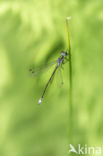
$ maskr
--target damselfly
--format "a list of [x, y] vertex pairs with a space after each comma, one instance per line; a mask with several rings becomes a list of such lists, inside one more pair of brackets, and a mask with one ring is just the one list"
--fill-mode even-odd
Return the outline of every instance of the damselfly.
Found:
[[[43, 99], [47, 89], [55, 74], [58, 68], [63, 66], [63, 64], [65, 64], [68, 60], [69, 62], [69, 58], [68, 57], [69, 53], [64, 51], [62, 51], [60, 56], [56, 61], [56, 65], [47, 83], [46, 84], [41, 96], [38, 102], [39, 105], [41, 103]], [[32, 68], [31, 67], [30, 72], [35, 75], [36, 73], [35, 69], [34, 72]], [[55, 62], [54, 60], [53, 65]], [[48, 66], [47, 65], [47, 67], [48, 67]]]

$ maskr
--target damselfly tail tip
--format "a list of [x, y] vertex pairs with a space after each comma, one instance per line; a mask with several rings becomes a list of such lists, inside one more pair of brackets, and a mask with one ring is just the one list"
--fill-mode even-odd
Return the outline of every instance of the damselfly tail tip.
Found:
[[42, 98], [40, 98], [38, 102], [38, 104], [41, 104], [42, 100]]

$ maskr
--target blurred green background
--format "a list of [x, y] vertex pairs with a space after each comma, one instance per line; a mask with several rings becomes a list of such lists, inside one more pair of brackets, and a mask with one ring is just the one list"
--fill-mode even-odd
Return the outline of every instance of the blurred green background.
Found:
[[64, 65], [63, 77], [64, 81], [64, 85], [59, 88], [57, 84], [58, 78], [55, 77], [54, 81], [46, 93], [43, 103], [39, 107], [37, 104], [46, 83], [52, 71], [51, 69], [39, 76], [32, 78], [28, 72], [29, 67], [33, 64], [36, 66], [49, 62], [58, 58], [61, 50], [65, 50], [67, 46], [65, 20], [67, 16], [73, 17], [69, 23], [72, 51], [73, 81], [73, 128], [71, 137], [75, 145], [80, 144], [84, 145], [85, 144], [92, 146], [102, 146], [103, 142], [103, 122], [102, 118], [103, 108], [103, 73], [103, 52], [102, 48], [103, 36], [103, 0], [63, 0], [35, 0], [7, 1], [5, 0], [0, 2], [0, 156], [64, 156], [68, 154], [70, 139], [67, 131], [72, 127], [69, 123], [69, 70], [68, 63]]

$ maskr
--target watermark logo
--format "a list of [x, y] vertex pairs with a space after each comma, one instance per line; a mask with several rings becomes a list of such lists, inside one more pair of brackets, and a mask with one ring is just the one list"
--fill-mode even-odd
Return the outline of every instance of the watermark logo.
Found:
[[95, 155], [99, 155], [103, 154], [102, 149], [102, 147], [95, 147], [91, 146], [91, 148], [89, 145], [88, 147], [86, 143], [83, 147], [81, 144], [76, 145], [78, 146], [76, 147], [74, 147], [71, 143], [69, 146], [69, 153], [72, 153], [84, 155], [86, 154], [91, 155], [92, 154], [93, 155], [97, 154]]

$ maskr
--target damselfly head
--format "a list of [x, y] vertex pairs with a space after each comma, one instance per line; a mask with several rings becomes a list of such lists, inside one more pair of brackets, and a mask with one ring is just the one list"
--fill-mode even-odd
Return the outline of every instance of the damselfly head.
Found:
[[67, 54], [67, 52], [63, 52], [62, 50], [61, 54], [62, 56], [66, 56]]

